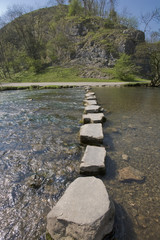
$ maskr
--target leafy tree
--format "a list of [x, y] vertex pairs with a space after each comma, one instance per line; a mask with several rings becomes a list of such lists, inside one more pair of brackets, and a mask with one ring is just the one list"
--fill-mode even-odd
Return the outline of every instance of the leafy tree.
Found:
[[160, 86], [160, 42], [155, 42], [157, 43], [145, 43], [138, 46], [137, 45], [136, 52], [136, 58], [139, 59], [140, 59], [141, 63], [144, 64], [144, 67], [147, 66], [147, 71], [149, 68], [150, 73], [149, 78], [151, 78], [151, 86]]
[[82, 13], [83, 9], [81, 3], [81, 1], [79, 0], [71, 0], [70, 4], [69, 5], [69, 11], [68, 15], [71, 16], [80, 15]]
[[135, 79], [135, 74], [136, 74], [138, 69], [132, 61], [130, 56], [124, 53], [125, 54], [122, 54], [120, 58], [117, 61], [113, 69], [110, 69], [109, 71], [114, 77], [119, 79], [123, 81], [131, 81]]

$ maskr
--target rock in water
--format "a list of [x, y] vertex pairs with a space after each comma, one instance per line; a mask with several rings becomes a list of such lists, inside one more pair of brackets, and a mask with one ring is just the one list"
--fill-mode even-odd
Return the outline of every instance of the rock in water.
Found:
[[119, 170], [118, 173], [119, 171], [119, 175], [118, 177], [119, 181], [140, 181], [140, 182], [144, 180], [145, 177], [143, 173], [136, 169], [130, 166], [126, 167], [122, 169]]
[[82, 126], [81, 125], [80, 132], [80, 142], [84, 144], [91, 144], [89, 145], [93, 144], [96, 145], [104, 143], [103, 142], [104, 135], [103, 134], [102, 124], [100, 123], [94, 123], [92, 124], [86, 124]]
[[96, 174], [105, 173], [105, 165], [106, 151], [104, 147], [90, 146], [88, 145], [86, 148], [84, 155], [81, 161], [80, 169], [80, 173], [92, 175]]
[[78, 240], [102, 240], [105, 236], [111, 232], [113, 228], [114, 218], [114, 205], [110, 200], [106, 189], [102, 181], [94, 177], [80, 177], [75, 180], [67, 189], [64, 194], [61, 198], [49, 213], [47, 217], [47, 229], [49, 233], [54, 240], [66, 239], [71, 238]]

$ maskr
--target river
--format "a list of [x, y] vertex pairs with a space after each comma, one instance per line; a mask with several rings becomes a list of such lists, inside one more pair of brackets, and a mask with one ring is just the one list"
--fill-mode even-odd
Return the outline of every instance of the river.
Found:
[[[104, 126], [104, 132], [105, 136], [104, 143], [108, 153], [106, 165], [107, 173], [103, 180], [105, 183], [110, 196], [115, 202], [116, 209], [115, 240], [160, 240], [160, 186], [159, 182], [160, 176], [160, 102], [160, 89], [148, 88], [142, 88], [126, 87], [124, 88], [96, 88], [95, 91], [99, 102], [106, 111], [107, 120]], [[122, 183], [118, 181], [118, 170], [128, 166], [131, 166], [143, 172], [145, 176], [145, 183], [140, 183], [133, 182], [129, 183]], [[124, 160], [122, 156], [124, 154], [128, 156], [128, 161]]]
[[[79, 170], [80, 160], [84, 149], [79, 143], [79, 137], [80, 121], [83, 110], [84, 89], [80, 88], [64, 89], [22, 91], [8, 91], [0, 93], [0, 204], [0, 240], [30, 240], [45, 239], [46, 221], [46, 215], [62, 195], [67, 186], [76, 178], [79, 176]], [[159, 109], [160, 103], [160, 89], [142, 88], [94, 88], [99, 102], [104, 108], [107, 120], [103, 127], [104, 131], [104, 145], [107, 151], [106, 175], [101, 178], [104, 182], [108, 191], [116, 206], [116, 219], [114, 229], [115, 233], [112, 239], [117, 240], [159, 240], [160, 232], [160, 187], [159, 183], [160, 175], [160, 136], [160, 113]], [[118, 179], [118, 170], [127, 166], [131, 166], [141, 171], [146, 175], [144, 183], [133, 182], [129, 183], [121, 183]], [[122, 158], [123, 153], [129, 157], [127, 161]]]

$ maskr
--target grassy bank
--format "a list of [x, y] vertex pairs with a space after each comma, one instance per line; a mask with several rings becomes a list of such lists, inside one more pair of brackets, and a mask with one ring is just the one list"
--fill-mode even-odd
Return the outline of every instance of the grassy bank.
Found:
[[[5, 79], [1, 79], [0, 82], [2, 83], [27, 82], [52, 82], [121, 82], [121, 80], [117, 79], [96, 78], [82, 78], [81, 76], [81, 72], [84, 70], [80, 67], [63, 67], [57, 66], [55, 67], [50, 67], [46, 69], [46, 70], [39, 74], [36, 74], [30, 71], [27, 71], [16, 74], [10, 78], [3, 80]], [[136, 77], [135, 82], [142, 82], [146, 81], [145, 79], [137, 78]], [[98, 69], [99, 71], [103, 71], [103, 69]]]

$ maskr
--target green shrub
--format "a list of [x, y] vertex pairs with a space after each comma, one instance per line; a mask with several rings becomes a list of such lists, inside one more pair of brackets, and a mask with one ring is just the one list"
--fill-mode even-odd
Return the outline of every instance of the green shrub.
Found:
[[114, 76], [114, 77], [119, 79], [123, 81], [131, 81], [135, 80], [135, 74], [137, 73], [138, 69], [132, 61], [130, 56], [124, 53], [125, 54], [122, 54], [120, 58], [117, 61], [114, 67], [114, 68], [109, 70], [109, 73]]

